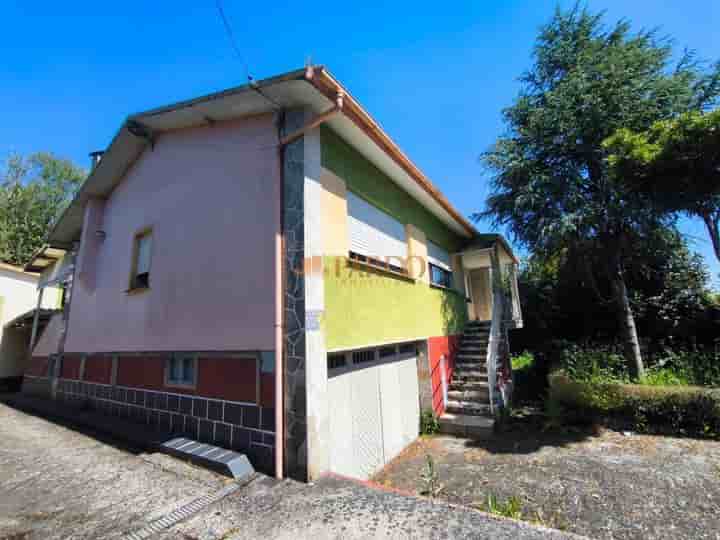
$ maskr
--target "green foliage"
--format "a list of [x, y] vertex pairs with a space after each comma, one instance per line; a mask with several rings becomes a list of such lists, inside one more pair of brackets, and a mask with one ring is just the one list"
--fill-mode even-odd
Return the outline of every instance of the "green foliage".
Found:
[[424, 435], [433, 435], [439, 432], [440, 428], [438, 419], [432, 410], [426, 410], [421, 413], [420, 419], [420, 433]]
[[670, 368], [656, 368], [647, 369], [644, 375], [640, 380], [640, 383], [644, 385], [655, 386], [686, 386], [691, 384], [690, 379], [684, 372]]
[[579, 418], [595, 418], [599, 415], [620, 423], [621, 427], [643, 432], [663, 433], [699, 437], [720, 438], [720, 391], [688, 386], [646, 386], [594, 380], [574, 380], [565, 373], [559, 371], [550, 376], [549, 401], [554, 402], [572, 412]]
[[525, 370], [530, 370], [534, 363], [534, 357], [532, 353], [528, 351], [523, 351], [522, 353], [511, 358], [511, 362], [512, 368], [515, 373]]
[[[627, 243], [625, 271], [628, 287], [632, 292], [630, 300], [638, 330], [645, 343], [645, 351], [653, 364], [653, 358], [668, 348], [679, 350], [697, 347], [713, 347], [715, 338], [720, 334], [720, 308], [709, 289], [709, 276], [701, 258], [691, 253], [681, 235], [673, 228], [663, 228]], [[598, 299], [610, 296], [610, 285], [606, 279], [591, 280], [587, 275], [586, 264], [600, 264], [593, 256], [568, 249], [551, 256], [534, 255], [523, 263], [519, 276], [519, 288], [525, 327], [514, 335], [513, 344], [518, 350], [529, 349], [536, 353], [538, 362], [545, 361], [541, 353], [551, 346], [559, 353], [566, 345], [555, 347], [553, 341], [564, 340], [579, 343], [616, 343], [620, 328], [611, 306]]]
[[507, 132], [482, 157], [492, 176], [492, 192], [484, 211], [474, 218], [491, 218], [498, 226], [505, 227], [533, 252], [568, 258], [581, 266], [585, 288], [596, 293], [593, 303], [608, 299], [606, 309], [621, 327], [627, 361], [639, 371], [641, 367], [632, 313], [626, 306], [626, 271], [634, 255], [632, 247], [647, 240], [654, 231], [671, 222], [670, 216], [651, 205], [646, 194], [629, 188], [610, 174], [604, 140], [621, 128], [643, 131], [655, 122], [712, 104], [720, 92], [714, 73], [705, 73], [689, 54], [681, 55], [680, 61], [674, 64], [671, 43], [651, 31], [632, 32], [626, 20], [608, 26], [601, 16], [577, 5], [567, 12], [558, 10], [552, 20], [539, 31], [532, 68], [521, 77], [522, 89], [512, 106], [503, 111]]
[[[698, 351], [667, 351], [657, 356], [655, 364], [649, 368], [644, 376], [640, 381], [640, 385], [661, 386], [695, 385], [693, 386], [720, 387], [720, 355], [714, 352]], [[567, 343], [560, 354], [558, 367], [574, 381], [591, 383], [599, 385], [631, 382], [630, 378], [622, 358], [612, 347], [602, 346], [584, 348], [574, 344]]]
[[433, 498], [439, 496], [444, 488], [439, 481], [439, 477], [434, 460], [430, 454], [426, 454], [426, 464], [421, 474], [420, 478], [421, 484], [420, 495], [427, 496]]
[[[605, 140], [603, 145], [608, 154], [608, 163], [616, 181], [639, 193], [646, 194], [655, 205], [668, 212], [681, 212], [702, 218], [708, 230], [718, 259], [720, 259], [720, 109], [704, 114], [699, 111], [692, 111], [673, 118], [655, 122], [646, 130], [637, 132], [627, 128], [621, 128]], [[720, 62], [716, 67], [716, 79], [720, 85]]]
[[515, 496], [510, 496], [507, 500], [502, 501], [494, 494], [488, 494], [487, 499], [484, 503], [474, 505], [482, 510], [492, 514], [512, 519], [521, 520], [523, 519], [522, 503], [519, 497]]
[[0, 173], [0, 260], [17, 265], [26, 263], [35, 250], [41, 246], [50, 229], [80, 187], [86, 176], [85, 171], [77, 167], [67, 160], [60, 159], [48, 153], [40, 152], [25, 158], [13, 154], [6, 162], [5, 170]]

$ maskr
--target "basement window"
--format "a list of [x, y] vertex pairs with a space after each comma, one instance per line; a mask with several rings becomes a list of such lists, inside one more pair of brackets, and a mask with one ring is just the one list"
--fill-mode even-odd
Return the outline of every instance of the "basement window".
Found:
[[167, 360], [166, 373], [166, 385], [171, 386], [195, 387], [197, 365], [195, 356], [190, 354], [185, 354], [175, 353]]
[[379, 355], [380, 359], [384, 359], [389, 357], [395, 355], [397, 350], [395, 345], [390, 345], [392, 346], [385, 346], [380, 348], [379, 351]]
[[129, 291], [136, 291], [149, 289], [150, 283], [150, 271], [152, 240], [152, 229], [146, 229], [136, 234], [134, 238], [132, 264]]

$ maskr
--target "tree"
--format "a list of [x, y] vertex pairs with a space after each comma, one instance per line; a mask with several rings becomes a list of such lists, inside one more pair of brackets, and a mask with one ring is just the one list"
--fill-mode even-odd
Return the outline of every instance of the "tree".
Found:
[[[677, 65], [671, 66], [672, 46], [652, 30], [632, 34], [627, 20], [608, 27], [603, 23], [603, 14], [591, 14], [587, 9], [576, 6], [567, 12], [557, 10], [550, 22], [541, 29], [533, 55], [533, 67], [521, 77], [522, 89], [514, 104], [502, 112], [508, 131], [483, 156], [484, 163], [492, 174], [492, 191], [484, 211], [475, 215], [476, 219], [490, 217], [497, 226], [507, 227], [517, 240], [534, 252], [552, 253], [567, 249], [585, 263], [585, 274], [590, 283], [600, 276], [611, 284], [611, 300], [622, 334], [626, 358], [632, 373], [638, 377], [644, 368], [625, 276], [628, 247], [671, 220], [648, 203], [645, 194], [626, 189], [609, 174], [603, 141], [621, 127], [642, 131], [656, 121], [704, 106], [717, 97], [718, 89], [713, 84], [713, 74], [705, 74], [689, 53], [684, 54]], [[591, 253], [597, 258], [593, 266], [583, 253]]]
[[[713, 297], [709, 287], [709, 276], [701, 257], [689, 250], [681, 234], [673, 227], [659, 229], [629, 245], [624, 272], [630, 294], [630, 302], [639, 332], [647, 345], [646, 350], [651, 353], [663, 352], [667, 348], [686, 349], [696, 345], [711, 346], [717, 334], [717, 326], [712, 324]], [[539, 252], [524, 260], [519, 276], [519, 286], [523, 312], [524, 327], [512, 342], [519, 352], [525, 349], [541, 351], [554, 341], [569, 341], [601, 346], [613, 345], [619, 329], [612, 304], [597, 301], [597, 295], [609, 296], [610, 282], [602, 276], [590, 287], [585, 274], [586, 258], [596, 265], [603, 255], [585, 252], [578, 254], [566, 250], [548, 256]]]
[[655, 122], [646, 131], [636, 132], [626, 128], [621, 128], [604, 142], [604, 147], [609, 153], [608, 162], [616, 181], [626, 183], [628, 189], [646, 194], [659, 209], [672, 213], [683, 213], [703, 220], [711, 240], [716, 257], [720, 262], [720, 109], [706, 114], [699, 111], [688, 112], [672, 119]]
[[21, 265], [27, 262], [30, 257], [42, 244], [49, 230], [72, 199], [86, 177], [86, 172], [69, 161], [58, 158], [49, 153], [39, 152], [24, 158], [18, 155], [10, 155], [0, 179], [0, 260], [13, 264]]

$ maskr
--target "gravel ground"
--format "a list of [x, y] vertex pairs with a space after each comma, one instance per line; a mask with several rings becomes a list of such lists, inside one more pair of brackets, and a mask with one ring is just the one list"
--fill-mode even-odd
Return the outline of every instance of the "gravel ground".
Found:
[[[230, 481], [226, 478], [161, 454], [134, 451], [112, 441], [81, 433], [0, 403], [0, 540], [18, 540], [82, 538], [104, 539], [117, 538], [134, 531], [199, 497], [219, 490]], [[310, 485], [258, 475], [251, 482], [232, 494], [153, 538], [195, 540], [338, 538], [486, 538], [496, 540], [514, 540], [567, 539], [568, 535], [445, 503], [371, 488], [360, 483], [336, 477], [325, 477]]]
[[444, 437], [424, 438], [415, 443], [375, 478], [378, 483], [407, 490], [417, 490], [427, 454], [433, 456], [443, 488], [441, 498], [463, 505], [483, 505], [492, 493], [503, 502], [513, 496], [521, 499], [525, 516], [534, 517], [539, 510], [545, 524], [595, 538], [620, 539], [720, 539], [720, 442], [629, 434], [606, 431], [594, 435], [575, 432], [553, 435], [525, 426], [516, 426], [510, 432], [497, 435], [490, 441], [473, 441]]

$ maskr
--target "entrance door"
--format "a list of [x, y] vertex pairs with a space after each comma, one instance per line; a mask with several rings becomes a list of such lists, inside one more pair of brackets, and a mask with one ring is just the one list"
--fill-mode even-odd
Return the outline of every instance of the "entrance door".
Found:
[[492, 291], [490, 285], [490, 268], [479, 268], [470, 271], [470, 280], [471, 296], [476, 320], [485, 321], [492, 319]]

